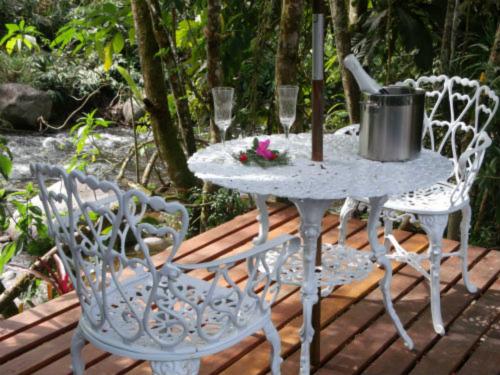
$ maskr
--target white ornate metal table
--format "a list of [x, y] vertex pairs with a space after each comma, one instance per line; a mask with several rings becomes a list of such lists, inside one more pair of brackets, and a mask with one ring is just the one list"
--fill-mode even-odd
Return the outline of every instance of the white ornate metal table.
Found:
[[[300, 231], [303, 242], [303, 255], [300, 260], [303, 264], [299, 266], [296, 260], [289, 263], [288, 276], [285, 270], [285, 277], [289, 282], [301, 285], [304, 322], [301, 331], [301, 374], [309, 374], [310, 364], [310, 345], [314, 335], [314, 328], [312, 324], [312, 307], [318, 300], [317, 287], [330, 287], [362, 277], [370, 270], [368, 258], [382, 266], [386, 272], [380, 286], [383, 293], [385, 306], [406, 346], [413, 349], [413, 343], [403, 327], [394, 309], [390, 294], [392, 274], [391, 261], [387, 258], [385, 247], [378, 242], [377, 231], [378, 221], [384, 203], [390, 195], [395, 195], [432, 185], [439, 181], [446, 180], [451, 171], [451, 164], [449, 160], [432, 151], [423, 151], [417, 159], [401, 163], [384, 163], [367, 160], [358, 156], [358, 141], [356, 137], [345, 135], [324, 135], [324, 162], [311, 162], [311, 134], [291, 134], [288, 142], [280, 135], [265, 136], [259, 139], [271, 139], [271, 149], [288, 149], [291, 160], [290, 165], [265, 168], [243, 165], [231, 155], [251, 147], [253, 137], [227, 142], [225, 148], [219, 143], [195, 153], [189, 160], [189, 167], [199, 178], [221, 186], [254, 195], [259, 210], [260, 232], [255, 242], [266, 241], [268, 229], [267, 209], [265, 203], [267, 196], [272, 195], [289, 198], [297, 207], [301, 220]], [[332, 200], [345, 198], [349, 196], [369, 197], [371, 208], [367, 227], [372, 256], [366, 255], [359, 251], [338, 246], [326, 245], [323, 249], [325, 254], [322, 269], [315, 269], [317, 242], [321, 232], [321, 221]]]

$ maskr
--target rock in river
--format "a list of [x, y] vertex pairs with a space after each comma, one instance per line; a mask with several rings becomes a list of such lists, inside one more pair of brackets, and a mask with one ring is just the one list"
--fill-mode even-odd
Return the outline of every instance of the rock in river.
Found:
[[50, 95], [46, 92], [38, 90], [28, 85], [14, 83], [0, 84], [0, 118], [7, 121], [16, 129], [37, 129], [37, 120], [41, 115], [46, 121], [51, 117], [53, 103]]

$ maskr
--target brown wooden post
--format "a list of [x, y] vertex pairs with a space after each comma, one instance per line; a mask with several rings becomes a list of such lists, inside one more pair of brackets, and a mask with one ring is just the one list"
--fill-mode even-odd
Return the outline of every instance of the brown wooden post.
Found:
[[[324, 69], [323, 65], [324, 47], [324, 21], [323, 0], [313, 0], [313, 41], [312, 100], [312, 161], [323, 161], [323, 132], [324, 110]], [[316, 367], [320, 365], [320, 346], [321, 324], [321, 296], [320, 289], [318, 289], [318, 302], [313, 308], [312, 317], [314, 330], [315, 332], [311, 346], [311, 356], [310, 361], [312, 366]], [[321, 265], [321, 234], [317, 242], [316, 265]]]

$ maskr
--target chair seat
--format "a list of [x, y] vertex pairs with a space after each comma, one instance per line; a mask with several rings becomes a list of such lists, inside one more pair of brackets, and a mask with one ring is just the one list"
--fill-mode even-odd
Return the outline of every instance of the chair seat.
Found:
[[[257, 299], [252, 299], [247, 296], [242, 299], [233, 290], [222, 287], [213, 288], [213, 284], [181, 273], [175, 284], [175, 289], [182, 297], [172, 295], [172, 286], [168, 286], [167, 278], [161, 279], [157, 291], [159, 297], [157, 306], [153, 307], [148, 317], [143, 313], [152, 289], [151, 274], [146, 274], [126, 284], [123, 294], [117, 289], [108, 292], [106, 298], [110, 320], [115, 323], [115, 330], [107, 321], [100, 329], [95, 329], [84, 314], [80, 321], [80, 326], [87, 337], [93, 344], [106, 351], [113, 347], [113, 352], [122, 354], [132, 358], [148, 360], [177, 360], [211, 354], [229, 347], [243, 338], [262, 328], [269, 315], [269, 311], [263, 312], [257, 305]], [[210, 299], [214, 302], [203, 313], [203, 321], [198, 324], [196, 311], [193, 306], [200, 308], [210, 292], [215, 296]], [[139, 316], [144, 318], [144, 326], [148, 326], [149, 334], [143, 331], [138, 338], [133, 338], [138, 334], [139, 325], [125, 299], [137, 310]], [[92, 303], [92, 316], [100, 317], [98, 303]], [[237, 317], [229, 313], [238, 310]], [[132, 340], [123, 339], [123, 335]], [[232, 320], [237, 324], [228, 323]]]
[[[391, 196], [388, 201], [384, 204], [384, 208], [416, 214], [444, 214], [456, 211], [463, 207], [468, 201], [468, 197], [461, 197], [452, 202], [452, 196], [454, 192], [455, 186], [449, 183], [438, 183], [427, 188], [421, 189], [395, 196]], [[367, 204], [369, 199], [365, 198], [360, 199], [355, 198]]]

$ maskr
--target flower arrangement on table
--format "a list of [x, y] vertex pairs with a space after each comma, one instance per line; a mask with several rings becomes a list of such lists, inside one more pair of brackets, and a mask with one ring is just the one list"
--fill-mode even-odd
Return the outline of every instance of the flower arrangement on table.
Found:
[[254, 138], [253, 143], [251, 148], [241, 151], [233, 156], [244, 165], [257, 165], [264, 168], [274, 166], [285, 165], [289, 164], [290, 159], [286, 151], [280, 151], [269, 148], [270, 144], [270, 139], [268, 139], [260, 142], [258, 138]]

